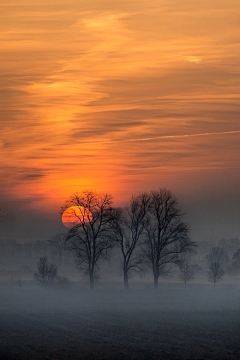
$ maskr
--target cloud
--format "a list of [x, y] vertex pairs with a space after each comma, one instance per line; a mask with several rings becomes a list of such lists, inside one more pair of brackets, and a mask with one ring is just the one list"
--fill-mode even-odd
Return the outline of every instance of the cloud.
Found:
[[236, 134], [240, 133], [240, 130], [234, 130], [232, 131], [221, 132], [201, 133], [189, 134], [171, 135], [159, 136], [147, 138], [142, 138], [127, 140], [128, 141], [150, 141], [158, 139], [167, 139], [180, 138], [195, 137], [204, 136], [208, 136], [225, 135]]
[[43, 1], [39, 3], [28, 0], [21, 4], [15, 0], [1, 7], [3, 16], [0, 44], [2, 77], [0, 85], [1, 137], [1, 183], [7, 193], [22, 197], [41, 196], [57, 199], [80, 187], [108, 188], [117, 192], [134, 188], [134, 181], [145, 186], [163, 180], [163, 171], [180, 174], [185, 171], [220, 168], [224, 171], [238, 166], [239, 130], [239, 41], [240, 29], [237, 15], [240, 5], [235, 1], [203, 2], [175, 1], [170, 2], [125, 0], [111, 2], [64, 0]]
[[22, 178], [24, 180], [32, 180], [30, 181], [35, 180], [39, 180], [39, 178], [41, 178], [45, 176], [44, 174], [25, 174], [27, 175], [23, 175]]

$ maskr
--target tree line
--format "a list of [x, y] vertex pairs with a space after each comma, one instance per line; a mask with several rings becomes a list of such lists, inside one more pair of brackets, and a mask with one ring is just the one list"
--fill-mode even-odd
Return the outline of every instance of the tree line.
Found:
[[[190, 262], [190, 256], [196, 246], [189, 236], [189, 225], [183, 221], [183, 214], [180, 209], [177, 198], [168, 190], [162, 189], [157, 191], [145, 192], [132, 196], [124, 208], [113, 207], [112, 195], [99, 193], [92, 191], [85, 191], [73, 194], [66, 202], [62, 209], [62, 213], [67, 209], [71, 208], [72, 216], [76, 220], [72, 227], [64, 234], [57, 234], [46, 242], [38, 240], [34, 243], [20, 244], [15, 241], [6, 242], [0, 241], [1, 264], [11, 264], [10, 256], [15, 265], [27, 259], [27, 264], [21, 266], [17, 272], [10, 271], [12, 278], [19, 280], [20, 273], [29, 273], [38, 256], [37, 270], [34, 274], [34, 279], [41, 283], [46, 284], [56, 280], [62, 284], [67, 282], [67, 277], [58, 275], [58, 267], [62, 268], [63, 264], [74, 272], [74, 257], [78, 268], [88, 277], [90, 286], [92, 289], [99, 276], [99, 270], [103, 269], [101, 260], [110, 260], [112, 249], [117, 257], [116, 263], [120, 263], [124, 286], [127, 290], [129, 286], [129, 280], [133, 273], [142, 274], [149, 268], [152, 274], [154, 287], [158, 287], [159, 277], [170, 273], [172, 263], [178, 266], [180, 278], [185, 284], [192, 279], [197, 267], [203, 269], [195, 263], [195, 268]], [[230, 260], [225, 250], [220, 246], [215, 246], [204, 256], [207, 268], [206, 277], [215, 284], [223, 278], [226, 273], [234, 275], [240, 272], [240, 248], [235, 252]], [[48, 261], [48, 255], [58, 261], [55, 265]]]
[[144, 192], [137, 195], [133, 195], [129, 201], [129, 205], [124, 208], [113, 208], [112, 196], [108, 194], [101, 194], [94, 191], [85, 191], [73, 194], [63, 207], [63, 211], [69, 208], [80, 210], [72, 213], [78, 221], [67, 233], [65, 240], [69, 250], [74, 252], [80, 268], [89, 278], [90, 287], [93, 288], [98, 271], [100, 259], [107, 259], [110, 251], [114, 246], [119, 249], [122, 259], [122, 268], [124, 287], [129, 288], [129, 278], [132, 272], [141, 273], [146, 265], [152, 269], [154, 288], [158, 287], [159, 277], [166, 271], [169, 264], [181, 264], [181, 254], [193, 251], [195, 244], [189, 237], [189, 227], [182, 219], [183, 215], [179, 207], [177, 198], [168, 190], [162, 188], [158, 191]]

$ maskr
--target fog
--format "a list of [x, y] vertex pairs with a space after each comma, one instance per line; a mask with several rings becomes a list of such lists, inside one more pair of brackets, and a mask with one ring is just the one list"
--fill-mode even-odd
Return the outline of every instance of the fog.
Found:
[[160, 282], [158, 289], [136, 287], [128, 290], [109, 288], [102, 286], [94, 290], [83, 288], [79, 282], [73, 283], [66, 286], [52, 285], [42, 287], [30, 281], [21, 286], [7, 282], [1, 284], [0, 300], [1, 304], [0, 321], [1, 338], [0, 359], [121, 359], [237, 359], [240, 353], [239, 337], [240, 333], [240, 286], [236, 283], [222, 283], [215, 286], [207, 283], [189, 283], [186, 288], [180, 283], [168, 281]]
[[211, 311], [240, 310], [240, 285], [236, 284], [219, 284], [215, 287], [211, 284], [189, 284], [185, 289], [182, 284], [167, 282], [160, 284], [158, 289], [145, 289], [141, 288], [137, 289], [114, 289], [104, 288], [91, 290], [81, 288], [75, 284], [66, 286], [44, 286], [31, 284], [23, 286], [11, 285], [1, 285], [1, 302], [2, 310], [7, 312], [16, 313], [20, 312], [26, 314], [48, 312], [52, 312], [56, 314], [60, 312], [87, 313], [85, 312], [144, 312], [161, 311], [166, 312], [170, 311], [179, 312], [186, 311], [190, 312], [201, 311]]
[[[185, 285], [180, 276], [179, 266], [172, 264], [164, 276], [160, 276], [158, 289], [153, 289], [153, 276], [148, 266], [141, 275], [132, 273], [129, 279], [129, 289], [124, 289], [120, 255], [117, 247], [112, 250], [108, 260], [100, 262], [94, 289], [89, 290], [89, 279], [77, 265], [73, 251], [65, 250], [61, 253], [48, 241], [39, 241], [24, 243], [4, 240], [0, 241], [0, 360], [19, 360], [116, 359], [208, 359], [238, 359], [240, 355], [240, 251], [240, 243], [238, 238], [222, 239], [215, 243], [211, 242], [198, 243], [187, 259], [194, 276], [188, 279]], [[225, 275], [214, 284], [207, 276], [208, 269], [207, 256], [215, 245], [222, 250], [223, 258], [219, 259]], [[47, 257], [49, 263], [57, 266], [58, 276], [49, 283], [43, 284], [34, 277], [40, 257]]]

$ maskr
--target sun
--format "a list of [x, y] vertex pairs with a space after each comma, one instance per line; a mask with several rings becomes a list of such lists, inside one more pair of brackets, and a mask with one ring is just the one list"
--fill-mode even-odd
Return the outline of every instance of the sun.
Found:
[[92, 216], [91, 212], [87, 209], [81, 206], [73, 206], [69, 207], [63, 212], [62, 217], [62, 222], [65, 227], [69, 229], [70, 229], [74, 226], [81, 223], [88, 223], [92, 220]]

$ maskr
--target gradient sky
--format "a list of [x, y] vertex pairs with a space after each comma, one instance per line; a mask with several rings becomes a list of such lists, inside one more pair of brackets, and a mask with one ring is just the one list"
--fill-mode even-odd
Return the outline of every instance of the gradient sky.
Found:
[[45, 235], [44, 228], [58, 229], [60, 208], [71, 193], [88, 188], [112, 193], [116, 204], [124, 204], [133, 193], [165, 187], [172, 190], [182, 204], [196, 238], [240, 236], [240, 65], [240, 0], [182, 0], [116, 0], [112, 1], [92, 0], [41, 0], [0, 0], [0, 56], [1, 60], [0, 97], [1, 128], [0, 141], [1, 166], [0, 189], [2, 202], [9, 208], [9, 218], [22, 238], [27, 238], [35, 232], [29, 230], [34, 222], [39, 222], [38, 230]]

